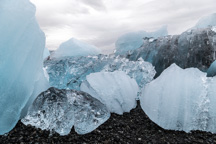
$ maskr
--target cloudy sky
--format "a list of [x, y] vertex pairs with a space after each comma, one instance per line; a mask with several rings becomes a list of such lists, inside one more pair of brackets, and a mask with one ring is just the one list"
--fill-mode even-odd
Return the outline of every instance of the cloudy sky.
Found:
[[167, 25], [169, 34], [178, 34], [195, 25], [199, 18], [206, 15], [216, 12], [216, 0], [30, 0], [36, 5], [37, 9], [36, 15], [39, 23], [42, 29], [45, 33], [47, 37], [47, 47], [51, 50], [57, 49], [61, 43], [73, 37], [79, 40], [81, 40], [99, 47], [105, 53], [111, 52], [115, 47], [115, 42], [119, 36], [125, 33], [142, 30], [153, 31], [164, 25]]

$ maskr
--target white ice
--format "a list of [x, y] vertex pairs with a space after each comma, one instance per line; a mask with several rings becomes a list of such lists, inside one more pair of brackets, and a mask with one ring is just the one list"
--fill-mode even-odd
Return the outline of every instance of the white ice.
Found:
[[44, 49], [43, 58], [44, 60], [50, 56], [50, 52], [49, 52], [48, 48], [46, 48]]
[[88, 93], [92, 96], [104, 103], [110, 111], [111, 112], [119, 114], [123, 114], [125, 112], [130, 112], [130, 110], [136, 107], [136, 99], [139, 88], [135, 80], [129, 77], [125, 72], [120, 71], [117, 71], [113, 72], [103, 72], [93, 73], [89, 75], [86, 77], [86, 81], [81, 84], [81, 91], [87, 92]]
[[195, 68], [182, 69], [176, 65], [174, 63], [162, 73], [158, 78], [146, 85], [142, 92], [142, 95], [140, 100], [142, 108], [152, 121], [153, 121], [160, 126], [165, 129], [174, 130], [182, 130], [188, 132], [192, 130], [199, 130], [211, 132], [216, 134], [216, 113], [215, 109], [216, 99], [215, 100], [216, 94], [216, 77], [212, 78], [207, 78], [205, 73]]
[[0, 136], [10, 131], [16, 124], [20, 118], [21, 113], [22, 111], [23, 116], [27, 110], [26, 110], [33, 100], [39, 93], [47, 88], [48, 84], [44, 76], [42, 67], [43, 63], [43, 53], [45, 45], [45, 35], [40, 29], [35, 17], [35, 6], [28, 1], [30, 0], [0, 0]]
[[211, 14], [207, 16], [201, 18], [197, 23], [194, 28], [206, 28], [210, 26], [216, 26], [216, 13], [212, 13], [214, 14]]
[[96, 55], [100, 53], [101, 53], [100, 49], [98, 49], [98, 48], [94, 46], [78, 40], [74, 38], [72, 38], [67, 41], [61, 44], [59, 48], [54, 52], [53, 53], [51, 56], [53, 58], [57, 58], [69, 56], [83, 56]]

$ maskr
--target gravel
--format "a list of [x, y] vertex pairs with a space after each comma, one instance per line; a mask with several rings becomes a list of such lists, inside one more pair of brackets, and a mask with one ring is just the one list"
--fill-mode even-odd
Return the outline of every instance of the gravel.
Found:
[[72, 129], [70, 134], [66, 136], [61, 136], [57, 134], [50, 135], [49, 131], [44, 131], [35, 128], [31, 126], [25, 126], [19, 121], [15, 128], [11, 132], [4, 136], [0, 136], [0, 144], [21, 143], [19, 144], [32, 143], [44, 144], [48, 143], [50, 144], [59, 143], [78, 143], [87, 144], [92, 143], [96, 144], [99, 143], [110, 144], [117, 143], [130, 144], [134, 143], [138, 144], [149, 143], [147, 144], [160, 143], [207, 143], [205, 144], [212, 143], [216, 143], [216, 134], [212, 134], [207, 132], [195, 131], [188, 133], [177, 131], [165, 130], [161, 128], [151, 121], [142, 110], [139, 105], [133, 110], [129, 113], [125, 113], [122, 115], [112, 114], [110, 119], [98, 128], [92, 132], [88, 134], [84, 135], [79, 135], [75, 133], [74, 129]]

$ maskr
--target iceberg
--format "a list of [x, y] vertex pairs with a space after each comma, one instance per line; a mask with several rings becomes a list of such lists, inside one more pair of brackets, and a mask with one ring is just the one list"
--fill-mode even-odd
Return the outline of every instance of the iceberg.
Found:
[[163, 26], [158, 30], [154, 32], [150, 32], [142, 31], [128, 33], [123, 35], [119, 38], [118, 39], [115, 44], [116, 50], [116, 52], [114, 52], [118, 55], [119, 54], [123, 54], [131, 50], [137, 49], [137, 48], [141, 47], [143, 43], [143, 39], [146, 37], [158, 38], [159, 37], [168, 35], [167, 26]]
[[1, 0], [0, 3], [0, 69], [0, 100], [0, 136], [10, 131], [16, 124], [20, 118], [22, 112], [27, 110], [24, 109], [25, 105], [30, 105], [33, 100], [40, 92], [48, 88], [48, 83], [45, 78], [43, 74], [43, 53], [45, 45], [45, 35], [40, 29], [35, 17], [35, 6], [27, 0]]
[[65, 135], [69, 134], [74, 125], [75, 131], [79, 134], [84, 134], [88, 133], [92, 131], [109, 119], [111, 113], [107, 109], [105, 105], [104, 105], [99, 101], [88, 94], [83, 92], [72, 90], [62, 90], [52, 87], [47, 90], [41, 93], [35, 100], [33, 104], [30, 108], [26, 117], [21, 120], [25, 125], [30, 125], [34, 126], [43, 130], [50, 130], [51, 133], [56, 132], [61, 135]]
[[213, 28], [206, 28], [204, 29], [193, 29], [189, 31], [183, 32], [182, 34], [178, 35], [161, 37], [153, 41], [149, 38], [145, 38], [143, 45], [139, 48], [122, 55], [130, 60], [137, 60], [141, 57], [145, 61], [152, 63], [153, 66], [155, 66], [156, 73], [156, 77], [160, 75], [162, 71], [169, 67], [173, 63], [175, 63], [182, 68], [196, 67], [202, 71], [206, 72], [211, 63], [215, 60], [216, 56], [216, 32], [211, 29]]
[[201, 28], [205, 28], [213, 26], [216, 26], [216, 13], [212, 13], [214, 14], [211, 14], [200, 19], [197, 23], [192, 29], [199, 28], [200, 29]]
[[49, 52], [48, 48], [46, 48], [44, 49], [43, 58], [44, 60], [48, 58], [50, 56], [50, 52]]
[[216, 61], [214, 61], [210, 66], [208, 70], [207, 71], [207, 77], [214, 77], [216, 74]]
[[57, 50], [53, 52], [53, 55], [52, 53], [51, 58], [59, 58], [69, 56], [82, 56], [97, 55], [101, 53], [100, 49], [98, 49], [98, 48], [94, 46], [78, 40], [74, 38], [72, 38], [67, 41], [61, 44]]
[[135, 80], [129, 77], [125, 72], [120, 71], [117, 71], [113, 72], [103, 72], [93, 73], [87, 76], [86, 79], [81, 85], [80, 90], [88, 93], [106, 105], [110, 112], [119, 114], [123, 114], [125, 112], [130, 112], [130, 110], [136, 107], [136, 101], [137, 95], [139, 91], [139, 88]]
[[173, 64], [168, 68], [156, 79], [146, 85], [142, 92], [142, 95], [140, 99], [141, 107], [151, 120], [160, 126], [165, 129], [172, 130], [178, 130], [188, 132], [195, 130], [207, 131], [209, 132], [216, 133], [216, 113], [215, 108], [216, 98], [215, 100], [216, 92], [215, 88], [216, 84], [216, 77], [212, 78], [207, 78], [206, 73], [202, 72], [196, 68], [182, 69], [175, 64]]
[[86, 80], [86, 76], [92, 73], [103, 71], [104, 72], [112, 72], [117, 70], [126, 72], [130, 77], [135, 79], [140, 87], [141, 88], [147, 83], [149, 83], [153, 78], [156, 72], [152, 64], [144, 61], [140, 58], [139, 60], [135, 61], [129, 61], [128, 59], [121, 57], [113, 55], [96, 55], [98, 56], [76, 57], [67, 57], [56, 59], [51, 59], [44, 62], [44, 65], [47, 72], [49, 76], [49, 81], [51, 86], [61, 89], [71, 89], [80, 90], [80, 86], [82, 82]]

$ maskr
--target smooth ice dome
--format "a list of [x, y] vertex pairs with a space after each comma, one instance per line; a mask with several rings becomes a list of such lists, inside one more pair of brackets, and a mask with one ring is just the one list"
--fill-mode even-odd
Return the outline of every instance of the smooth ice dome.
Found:
[[162, 73], [158, 78], [146, 85], [142, 92], [143, 92], [140, 100], [142, 108], [152, 121], [153, 121], [160, 126], [165, 129], [174, 130], [181, 130], [188, 132], [192, 130], [198, 130], [211, 132], [216, 134], [216, 113], [215, 109], [216, 99], [215, 100], [216, 92], [216, 77], [212, 78], [207, 78], [205, 73], [202, 72], [195, 68], [182, 69], [176, 65], [174, 63]]
[[103, 72], [93, 73], [87, 76], [86, 81], [81, 84], [81, 91], [87, 92], [88, 93], [106, 105], [110, 112], [119, 114], [123, 114], [125, 112], [130, 112], [130, 110], [136, 107], [136, 100], [139, 89], [139, 88], [135, 80], [130, 78], [125, 72], [120, 71], [117, 71], [113, 72]]
[[123, 71], [127, 74], [132, 78], [134, 78], [137, 82], [140, 88], [141, 88], [151, 81], [155, 75], [156, 72], [152, 64], [144, 61], [141, 58], [136, 61], [129, 61], [128, 59], [113, 55], [96, 55], [98, 56], [76, 57], [70, 57], [55, 59], [51, 59], [44, 62], [44, 65], [46, 70], [48, 74], [50, 85], [57, 88], [62, 89], [71, 89], [80, 90], [80, 86], [82, 82], [86, 80], [86, 76], [90, 74], [90, 73], [101, 72], [101, 71], [106, 72], [112, 72], [117, 70], [122, 71]]
[[128, 33], [124, 35], [119, 38], [118, 39], [115, 44], [116, 48], [116, 54], [123, 54], [130, 50], [133, 50], [138, 48], [142, 46], [143, 42], [143, 39], [146, 37], [158, 38], [159, 37], [168, 35], [167, 27], [165, 26], [162, 27], [158, 30], [154, 32], [150, 32], [142, 31]]
[[196, 25], [194, 25], [196, 26], [192, 28], [206, 28], [212, 26], [216, 26], [216, 13], [213, 13], [213, 14], [206, 16], [200, 19]]
[[61, 44], [59, 48], [54, 52], [53, 53], [51, 56], [53, 58], [57, 58], [69, 56], [83, 56], [96, 55], [100, 53], [101, 53], [100, 49], [98, 49], [98, 48], [94, 46], [78, 40], [73, 38], [72, 38], [67, 41]]
[[88, 94], [83, 92], [72, 90], [62, 90], [55, 88], [49, 88], [48, 90], [40, 94], [36, 99], [33, 104], [30, 108], [26, 117], [21, 121], [26, 125], [30, 125], [34, 126], [43, 130], [49, 130], [52, 132], [56, 132], [62, 135], [66, 135], [70, 133], [72, 127], [74, 126], [75, 130], [78, 134], [84, 134], [88, 133], [92, 131], [109, 119], [110, 115], [109, 111], [107, 110], [106, 106], [99, 101]]
[[43, 53], [45, 45], [45, 35], [40, 29], [35, 17], [35, 6], [27, 0], [0, 0], [0, 94], [0, 136], [10, 131], [16, 124], [20, 118], [21, 112], [24, 114], [28, 107], [34, 99], [39, 93], [47, 88], [47, 82], [44, 76], [42, 67], [43, 63]]

